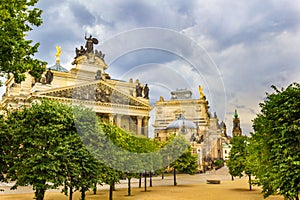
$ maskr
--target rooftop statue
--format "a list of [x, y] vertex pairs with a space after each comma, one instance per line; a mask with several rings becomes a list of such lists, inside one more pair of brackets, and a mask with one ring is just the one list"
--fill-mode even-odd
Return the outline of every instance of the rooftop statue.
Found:
[[199, 84], [198, 88], [200, 95], [200, 97], [201, 99], [205, 97], [205, 95], [203, 91], [203, 86], [202, 88]]
[[60, 57], [62, 50], [61, 52], [61, 47], [57, 45], [56, 44], [56, 49], [57, 51], [55, 55], [56, 57], [56, 62], [60, 62]]
[[83, 47], [82, 45], [79, 50], [77, 47], [75, 50], [76, 55], [75, 59], [76, 58], [85, 54], [86, 52], [86, 51]]
[[[105, 54], [104, 55], [101, 51], [97, 50], [94, 51], [94, 45], [99, 43], [98, 40], [98, 39], [92, 37], [92, 35], [91, 34], [88, 38], [85, 34], [85, 41], [86, 39], [85, 48], [82, 46], [79, 48], [75, 48], [76, 57], [75, 55], [74, 59], [75, 59], [81, 56], [85, 55], [89, 58], [92, 58], [97, 57], [103, 60], [104, 60]], [[89, 54], [93, 54], [95, 56], [90, 57]], [[76, 64], [76, 61], [75, 61], [71, 64]]]
[[45, 75], [46, 80], [45, 81], [46, 84], [51, 84], [51, 83], [53, 80], [53, 74], [49, 68]]
[[138, 85], [136, 87], [136, 97], [142, 97], [142, 89], [143, 89], [141, 85], [140, 84], [139, 82]]
[[149, 88], [147, 84], [146, 84], [144, 88], [144, 98], [149, 99]]
[[85, 44], [86, 50], [86, 52], [89, 53], [93, 52], [93, 46], [94, 44], [98, 44], [98, 40], [96, 38], [92, 38], [92, 35], [91, 35], [87, 38], [85, 34], [86, 46]]
[[158, 101], [163, 102], [164, 102], [164, 100], [163, 96], [160, 96], [160, 100]]

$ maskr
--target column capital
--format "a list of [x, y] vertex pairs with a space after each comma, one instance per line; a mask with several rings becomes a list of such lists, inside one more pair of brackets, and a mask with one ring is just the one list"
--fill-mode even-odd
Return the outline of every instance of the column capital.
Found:
[[143, 116], [137, 116], [138, 121], [139, 120], [141, 120], [145, 117]]

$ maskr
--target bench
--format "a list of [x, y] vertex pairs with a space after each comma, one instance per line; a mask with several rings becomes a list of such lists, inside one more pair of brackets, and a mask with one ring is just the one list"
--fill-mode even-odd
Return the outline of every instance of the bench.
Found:
[[207, 184], [220, 184], [222, 182], [219, 180], [207, 180]]

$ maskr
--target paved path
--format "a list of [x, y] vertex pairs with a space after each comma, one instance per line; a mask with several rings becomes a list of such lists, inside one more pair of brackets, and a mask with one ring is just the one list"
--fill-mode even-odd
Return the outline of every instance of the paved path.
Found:
[[[205, 183], [207, 179], [226, 180], [231, 180], [231, 176], [228, 172], [228, 167], [224, 167], [216, 171], [209, 171], [205, 173], [201, 174], [190, 175], [182, 174], [177, 174], [177, 181], [178, 185], [187, 185], [192, 184]], [[32, 186], [27, 186], [25, 187], [21, 186], [16, 190], [10, 190], [10, 187], [14, 186], [13, 185], [13, 183], [1, 183], [0, 181], [0, 189], [4, 189], [4, 192], [0, 192], [0, 196], [2, 194], [14, 194], [29, 193], [33, 193], [33, 191]], [[153, 186], [158, 186], [173, 185], [174, 181], [173, 180], [173, 175], [171, 174], [165, 174], [165, 176], [163, 180], [160, 176], [153, 177]], [[121, 180], [119, 184], [116, 184], [116, 188], [127, 188], [127, 180]], [[132, 179], [131, 184], [132, 188], [137, 188], [139, 184], [139, 180], [137, 179]], [[98, 190], [106, 190], [110, 187], [108, 185], [104, 185], [102, 186], [98, 186]], [[56, 189], [58, 190], [47, 190], [47, 192], [60, 192], [60, 190]], [[149, 187], [150, 182], [148, 177], [147, 180], [147, 187]], [[144, 177], [142, 180], [142, 187], [144, 187]]]

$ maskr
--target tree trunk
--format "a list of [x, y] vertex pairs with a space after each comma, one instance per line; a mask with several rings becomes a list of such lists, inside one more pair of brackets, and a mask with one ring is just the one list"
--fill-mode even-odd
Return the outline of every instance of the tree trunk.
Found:
[[141, 188], [141, 186], [142, 174], [140, 172], [139, 183], [139, 188]]
[[109, 196], [109, 200], [113, 200], [113, 184], [110, 185]]
[[164, 179], [164, 172], [162, 172], [162, 179]]
[[174, 179], [174, 186], [177, 186], [176, 177], [176, 169], [174, 167], [173, 171]]
[[115, 185], [115, 181], [112, 186], [113, 186], [113, 191], [116, 191]]
[[69, 200], [72, 200], [73, 194], [73, 189], [74, 188], [70, 187], [70, 191], [69, 194], [70, 192], [69, 196]]
[[295, 200], [299, 200], [299, 196], [297, 195], [295, 198]]
[[128, 196], [131, 196], [131, 178], [128, 178]]
[[234, 179], [234, 177], [232, 175], [231, 178], [232, 182]]
[[68, 193], [67, 180], [65, 180], [64, 183], [64, 193], [67, 197]]
[[151, 171], [149, 177], [150, 175], [150, 187], [152, 187], [152, 173]]
[[147, 177], [145, 172], [144, 177], [144, 191], [147, 191]]
[[45, 193], [45, 189], [37, 189], [35, 192], [35, 194], [36, 200], [43, 200], [44, 198]]
[[97, 192], [97, 183], [98, 182], [94, 183], [94, 185], [93, 192], [95, 196]]
[[82, 189], [81, 194], [81, 200], [85, 200], [85, 191], [87, 190]]
[[251, 175], [248, 175], [249, 179], [249, 189], [251, 192], [252, 188], [251, 179]]
[[69, 196], [69, 200], [72, 200], [73, 194], [73, 189], [72, 185], [73, 179], [71, 176], [70, 181], [70, 189], [68, 190], [70, 190], [69, 194], [70, 192]]

